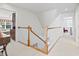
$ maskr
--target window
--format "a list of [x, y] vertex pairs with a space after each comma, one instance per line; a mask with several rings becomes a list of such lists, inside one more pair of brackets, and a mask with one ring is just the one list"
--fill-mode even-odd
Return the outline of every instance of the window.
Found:
[[71, 36], [73, 33], [72, 32], [73, 28], [72, 30], [73, 26], [73, 18], [71, 17], [67, 17], [65, 18], [64, 19], [65, 27], [68, 31], [68, 32]]
[[65, 20], [66, 22], [66, 26], [68, 27], [72, 27], [72, 20]]
[[68, 27], [72, 27], [72, 23], [73, 25], [72, 21], [73, 23], [72, 17], [66, 17], [65, 19], [64, 17], [65, 26]]
[[12, 21], [10, 20], [4, 19], [0, 19], [0, 27], [1, 25], [0, 30], [4, 31], [5, 30], [10, 30], [12, 27]]

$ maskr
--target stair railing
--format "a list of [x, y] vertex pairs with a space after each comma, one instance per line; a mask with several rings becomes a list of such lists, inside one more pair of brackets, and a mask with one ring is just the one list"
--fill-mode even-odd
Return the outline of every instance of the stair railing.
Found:
[[[39, 36], [36, 32], [33, 31], [31, 26], [30, 25], [27, 27], [17, 27], [20, 29], [27, 29], [28, 31], [28, 42], [27, 46], [29, 47], [33, 47], [33, 48], [35, 47], [31, 46], [31, 34], [29, 33], [32, 33], [42, 41], [45, 45], [44, 49], [45, 48], [46, 49], [41, 50], [38, 48], [39, 49], [35, 48], [36, 49], [40, 51], [45, 53], [46, 54], [50, 53], [48, 52], [51, 51], [51, 50], [53, 46], [49, 49], [49, 51], [48, 50], [48, 30], [60, 28], [62, 27], [52, 27], [48, 28], [46, 25], [44, 32], [45, 30], [45, 40]], [[26, 43], [20, 42], [21, 43], [25, 45], [26, 45]], [[56, 45], [57, 40], [55, 43]], [[36, 43], [36, 45], [37, 45], [37, 44]]]
[[[46, 39], [45, 37], [46, 40], [44, 42], [44, 39], [43, 39], [33, 31], [31, 26], [30, 25], [27, 27], [17, 27], [20, 29], [28, 29], [28, 42], [27, 46], [29, 47], [33, 47], [33, 48], [35, 47], [31, 46], [31, 35], [30, 37], [31, 34], [29, 33], [32, 33], [42, 41], [45, 45], [44, 49], [45, 48], [45, 50], [43, 49], [44, 50], [42, 50], [38, 48], [34, 48], [40, 51], [46, 53], [44, 54], [48, 54], [48, 41], [47, 43], [48, 40], [47, 35], [48, 37], [47, 33], [48, 29], [47, 31], [47, 27], [45, 32], [46, 36], [45, 34]], [[21, 42], [19, 43], [23, 43], [25, 46], [25, 43]]]
[[[52, 49], [54, 47], [61, 37], [62, 36], [59, 36], [56, 41], [49, 50], [48, 52], [50, 52]], [[58, 29], [63, 27], [49, 27], [48, 30], [57, 29]]]
[[[32, 30], [32, 27], [28, 26], [28, 45], [30, 45], [30, 38], [29, 40], [30, 36], [29, 32], [30, 33], [31, 32], [32, 33], [44, 43], [45, 45], [44, 49], [40, 50], [41, 49], [36, 49], [43, 52], [47, 54], [48, 54], [48, 49], [47, 38], [46, 38], [45, 42], [44, 39], [43, 39], [37, 34]], [[39, 41], [39, 43], [40, 43], [40, 42]]]

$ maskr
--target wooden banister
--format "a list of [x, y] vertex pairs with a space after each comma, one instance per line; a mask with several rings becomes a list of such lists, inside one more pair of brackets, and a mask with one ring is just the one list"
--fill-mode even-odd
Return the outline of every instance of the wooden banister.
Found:
[[18, 29], [28, 29], [28, 27], [20, 27], [19, 25]]
[[48, 28], [49, 27], [45, 26], [45, 33], [46, 45], [46, 52], [48, 55]]
[[[48, 28], [47, 27], [45, 28], [47, 30], [45, 31], [46, 33], [45, 33], [46, 35], [45, 35], [45, 39], [47, 39], [45, 41], [38, 35], [32, 30], [32, 27], [29, 25], [28, 27], [21, 27], [19, 26], [18, 29], [27, 29], [28, 30], [28, 44], [27, 45], [28, 47], [32, 47], [47, 54], [48, 54], [48, 42], [47, 41], [48, 41]], [[31, 35], [30, 32], [33, 33], [37, 38], [39, 38], [45, 45], [44, 45], [44, 48], [41, 48], [41, 49], [40, 48], [34, 47], [35, 45], [37, 45], [38, 43], [37, 44], [35, 44], [32, 46], [30, 41], [31, 39], [30, 39], [30, 35]], [[25, 45], [25, 43], [21, 42], [19, 42]], [[40, 43], [40, 42], [39, 43]]]
[[45, 38], [46, 40], [45, 41], [39, 36], [31, 29], [29, 30], [42, 41], [45, 43], [44, 49], [43, 47], [42, 50], [41, 50], [37, 48], [36, 49], [45, 53], [46, 54], [48, 54], [48, 27], [46, 25], [45, 30], [45, 35], [46, 33]]
[[42, 41], [46, 44], [46, 42], [39, 36], [32, 30], [30, 31]]
[[50, 27], [47, 29], [52, 29], [61, 28], [63, 27]]
[[[48, 52], [48, 30], [50, 29], [54, 29], [63, 28], [61, 27], [52, 27], [48, 28], [46, 25], [44, 32], [45, 30], [45, 39], [44, 37], [45, 40], [42, 39], [44, 38], [41, 38], [37, 33], [32, 30], [32, 26], [31, 28], [30, 25], [27, 27], [20, 27], [19, 25], [18, 29], [27, 29], [28, 31], [28, 44], [26, 44], [22, 42], [19, 43], [21, 43], [28, 46], [28, 47], [32, 47], [47, 54], [51, 51], [53, 47], [56, 43], [58, 40], [54, 43], [54, 44], [49, 50]], [[38, 38], [45, 44], [44, 48], [40, 48], [42, 49], [35, 47], [38, 43], [36, 43], [33, 45], [31, 45], [31, 44], [30, 40], [31, 42], [30, 35], [31, 35], [30, 32], [32, 33]], [[40, 43], [40, 42], [39, 41], [39, 43]]]
[[30, 31], [42, 41], [45, 43], [46, 43], [43, 39], [34, 32], [30, 26], [26, 27], [22, 27], [18, 26], [18, 29], [28, 29], [28, 42], [30, 38]]

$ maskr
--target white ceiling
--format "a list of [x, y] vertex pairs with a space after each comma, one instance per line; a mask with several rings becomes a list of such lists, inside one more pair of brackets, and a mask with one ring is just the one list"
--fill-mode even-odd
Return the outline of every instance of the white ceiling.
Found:
[[[40, 22], [42, 25], [43, 27], [46, 23], [48, 25], [52, 23], [55, 19], [56, 17], [62, 13], [70, 13], [68, 12], [73, 13], [78, 4], [76, 3], [12, 3], [10, 4], [17, 7], [26, 8], [24, 9], [29, 10], [35, 13], [36, 13], [40, 20]], [[49, 18], [45, 18], [43, 17], [42, 19], [43, 14], [46, 10], [48, 12], [44, 13], [48, 16], [45, 16]], [[51, 13], [52, 11], [52, 15]], [[49, 10], [50, 10], [50, 11], [49, 12]]]
[[25, 8], [26, 8], [26, 9], [36, 13], [45, 11], [53, 9], [56, 9], [63, 12], [66, 11], [73, 11], [74, 9], [75, 7], [76, 9], [77, 3], [12, 3], [10, 4], [18, 7]]

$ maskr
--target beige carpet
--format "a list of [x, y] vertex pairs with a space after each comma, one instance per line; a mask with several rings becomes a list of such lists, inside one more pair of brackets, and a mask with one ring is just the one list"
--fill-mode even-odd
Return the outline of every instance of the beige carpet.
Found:
[[41, 56], [44, 55], [42, 56], [46, 55], [41, 52], [29, 47], [25, 46], [18, 42], [11, 41], [11, 42], [7, 47], [7, 52], [9, 56]]
[[79, 56], [79, 47], [76, 46], [75, 41], [72, 40], [74, 39], [65, 38], [61, 38], [63, 39], [60, 39], [54, 47], [49, 54], [49, 55], [56, 56]]
[[[77, 47], [74, 41], [73, 40], [73, 39], [68, 38], [64, 37], [66, 38], [61, 38], [52, 49], [48, 55], [51, 56], [79, 56], [79, 47]], [[18, 42], [11, 41], [11, 42], [8, 46], [7, 48], [7, 52], [9, 56], [46, 56], [46, 55], [32, 48], [25, 46]]]

